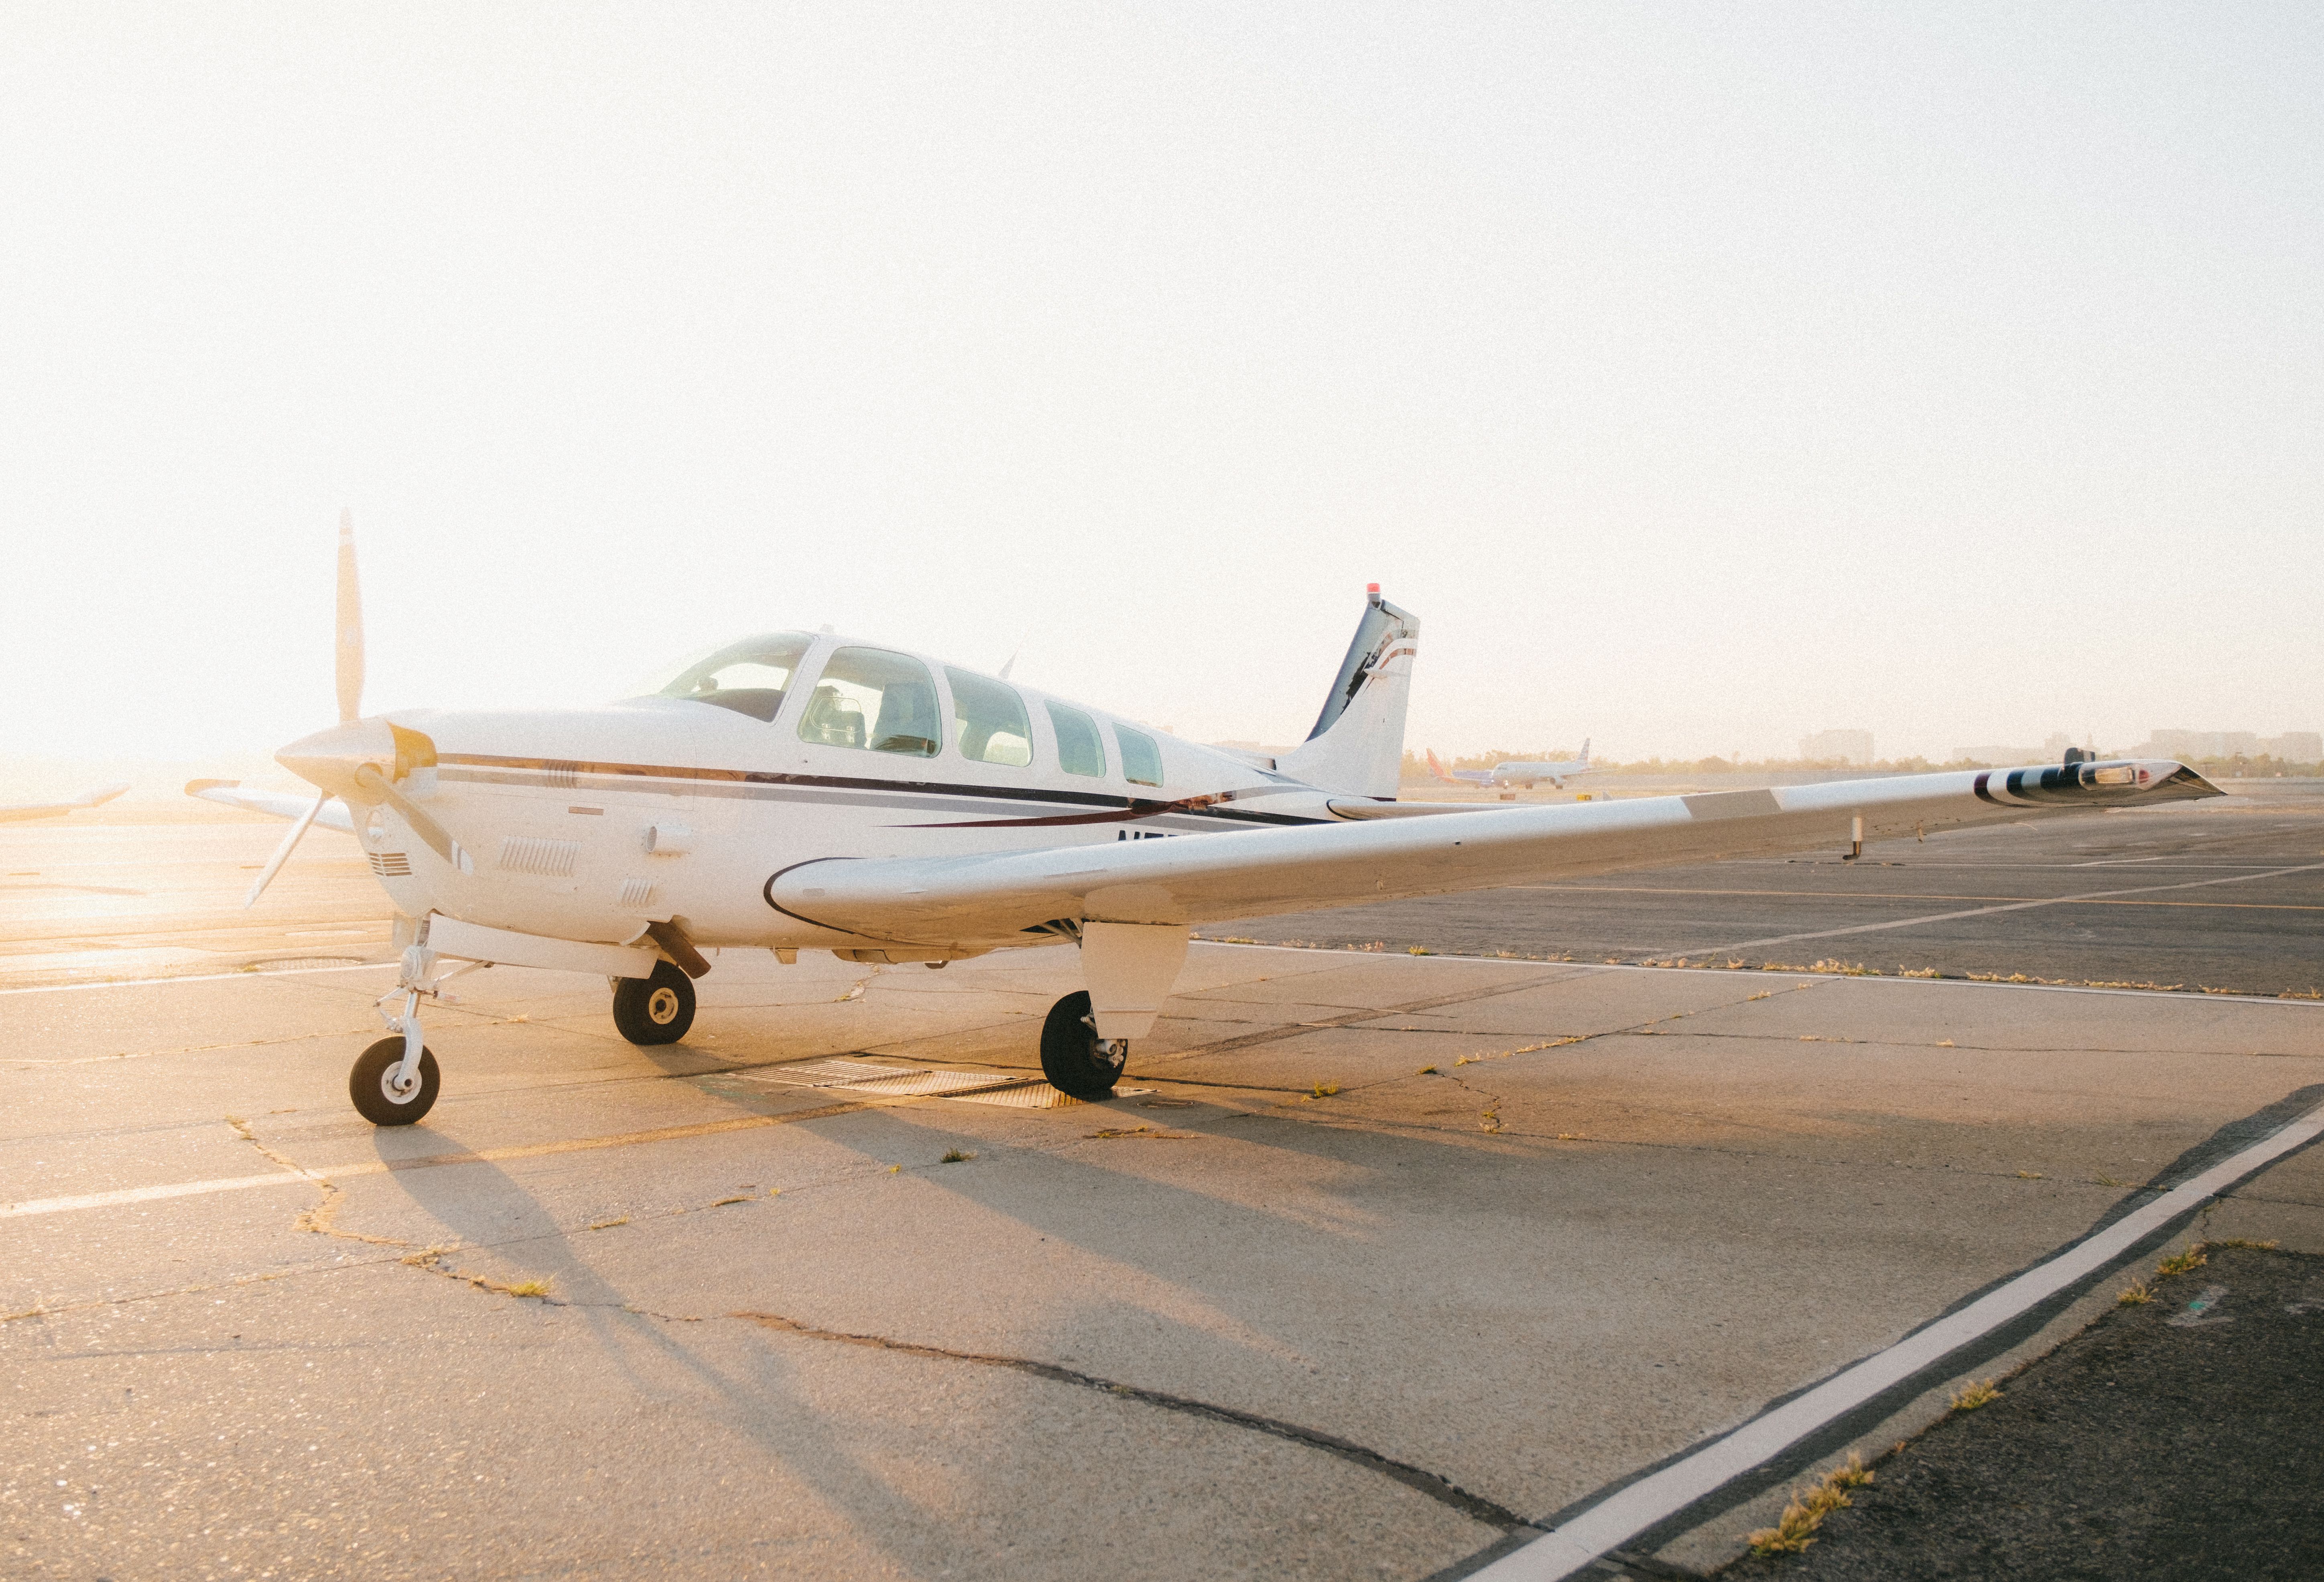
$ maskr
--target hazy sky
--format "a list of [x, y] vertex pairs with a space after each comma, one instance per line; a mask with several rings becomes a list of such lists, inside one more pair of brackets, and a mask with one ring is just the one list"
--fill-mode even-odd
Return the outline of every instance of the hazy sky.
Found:
[[2088, 730], [2115, 745], [2162, 725], [2276, 731], [2324, 725], [2324, 12], [2311, 5], [30, 5], [0, 14], [0, 753], [179, 755], [269, 747], [330, 722], [331, 552], [340, 506], [355, 510], [368, 597], [372, 708], [604, 698], [671, 654], [748, 631], [828, 623], [1019, 677], [1197, 736], [1296, 740], [1318, 706], [1371, 579], [1424, 621], [1410, 741], [1459, 749], [1596, 742], [1602, 754], [1788, 754], [1810, 728], [1868, 726], [1886, 754]]

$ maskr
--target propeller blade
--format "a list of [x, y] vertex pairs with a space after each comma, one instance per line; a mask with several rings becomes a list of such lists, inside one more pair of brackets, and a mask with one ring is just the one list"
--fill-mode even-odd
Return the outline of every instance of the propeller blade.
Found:
[[457, 866], [454, 843], [443, 828], [425, 810], [397, 789], [375, 765], [365, 763], [355, 772], [355, 782], [366, 793], [395, 809], [420, 838], [444, 860]]
[[351, 511], [343, 509], [338, 541], [337, 605], [336, 680], [340, 723], [348, 724], [360, 718], [364, 677], [364, 652], [362, 608]]
[[291, 827], [248, 892], [244, 905], [244, 911], [251, 908], [287, 861], [329, 798], [328, 791], [319, 791], [315, 800]]

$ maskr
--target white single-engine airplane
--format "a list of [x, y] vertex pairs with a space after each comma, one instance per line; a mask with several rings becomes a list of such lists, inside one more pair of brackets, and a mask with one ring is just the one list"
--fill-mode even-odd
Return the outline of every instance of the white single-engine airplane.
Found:
[[253, 900], [335, 798], [401, 914], [401, 976], [381, 1004], [391, 1032], [355, 1060], [349, 1087], [355, 1107], [380, 1125], [417, 1122], [438, 1096], [439, 1069], [422, 1040], [420, 1005], [459, 971], [498, 963], [607, 974], [618, 1030], [641, 1046], [677, 1041], [691, 1025], [704, 948], [822, 948], [855, 962], [943, 964], [1001, 948], [1074, 941], [1085, 986], [1053, 1005], [1039, 1038], [1043, 1070], [1055, 1087], [1085, 1100], [1108, 1095], [1176, 980], [1196, 923], [1698, 860], [1862, 843], [1877, 837], [2220, 794], [2177, 762], [2099, 762], [1545, 807], [1395, 802], [1417, 622], [1373, 589], [1323, 710], [1305, 742], [1277, 758], [1194, 745], [1076, 703], [868, 640], [786, 631], [744, 638], [683, 668], [656, 691], [595, 708], [359, 716], [364, 653], [353, 536], [343, 518], [339, 547], [338, 725], [282, 748], [277, 761], [318, 788], [253, 889]]
[[1426, 754], [1427, 766], [1434, 777], [1446, 783], [1488, 786], [1499, 789], [1533, 789], [1545, 779], [1562, 791], [1566, 779], [1594, 772], [1589, 755], [1590, 743], [1586, 737], [1578, 759], [1556, 761], [1504, 761], [1489, 769], [1446, 770], [1431, 749]]
[[106, 786], [88, 791], [64, 802], [39, 804], [0, 804], [0, 821], [14, 821], [62, 816], [73, 811], [100, 806], [119, 797], [131, 788], [127, 783]]

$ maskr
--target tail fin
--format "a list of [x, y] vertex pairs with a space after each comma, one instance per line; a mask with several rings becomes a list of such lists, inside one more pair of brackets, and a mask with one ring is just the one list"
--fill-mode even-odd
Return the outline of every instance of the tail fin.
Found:
[[1425, 754], [1426, 763], [1432, 776], [1441, 782], [1450, 784], [1459, 784], [1457, 779], [1446, 770], [1433, 750], [1429, 748]]
[[1309, 739], [1277, 761], [1281, 771], [1327, 791], [1393, 800], [1398, 782], [1412, 664], [1416, 650], [1418, 623], [1410, 614], [1385, 601], [1375, 584], [1368, 589], [1369, 604]]

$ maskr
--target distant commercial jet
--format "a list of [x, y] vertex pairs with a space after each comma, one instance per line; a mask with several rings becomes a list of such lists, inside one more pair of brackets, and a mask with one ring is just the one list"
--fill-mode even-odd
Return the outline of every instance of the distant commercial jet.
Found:
[[1585, 739], [1580, 757], [1571, 760], [1550, 762], [1506, 761], [1489, 770], [1446, 770], [1431, 749], [1425, 757], [1433, 776], [1446, 783], [1463, 783], [1503, 789], [1520, 787], [1530, 790], [1544, 780], [1563, 790], [1565, 779], [1594, 772], [1589, 759], [1590, 740]]
[[0, 821], [14, 821], [61, 816], [73, 811], [102, 805], [124, 794], [130, 787], [124, 783], [110, 785], [88, 791], [67, 801], [43, 804], [14, 804], [0, 805]]

